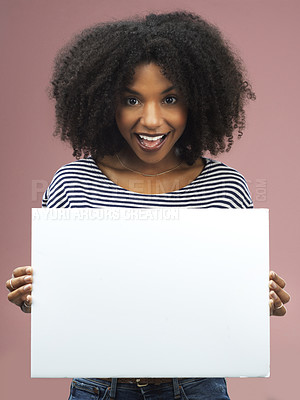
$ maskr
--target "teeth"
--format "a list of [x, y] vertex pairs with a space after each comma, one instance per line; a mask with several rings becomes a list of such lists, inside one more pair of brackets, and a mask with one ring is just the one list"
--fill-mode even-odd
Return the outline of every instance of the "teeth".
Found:
[[164, 137], [166, 135], [153, 136], [153, 137], [141, 135], [139, 134], [138, 136], [142, 139], [150, 141], [155, 141], [160, 139]]

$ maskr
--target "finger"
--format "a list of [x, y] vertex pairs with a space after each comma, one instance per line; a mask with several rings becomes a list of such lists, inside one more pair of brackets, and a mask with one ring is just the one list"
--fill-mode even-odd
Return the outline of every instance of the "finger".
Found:
[[31, 306], [32, 304], [32, 296], [31, 295], [27, 295], [26, 300], [25, 301], [27, 305]]
[[26, 313], [30, 313], [31, 312], [32, 298], [30, 295], [27, 295], [26, 299], [21, 305], [21, 310]]
[[286, 284], [286, 282], [277, 274], [273, 271], [270, 271], [269, 278], [269, 279], [274, 281], [282, 288], [284, 288]]
[[16, 289], [16, 287], [14, 287], [12, 280], [14, 279], [12, 278], [8, 280], [5, 285], [6, 287], [10, 292]]
[[271, 291], [270, 294], [270, 304], [271, 302], [270, 310], [270, 314], [273, 315], [278, 316], [282, 316], [286, 314], [286, 309], [280, 299], [274, 291]]
[[275, 282], [276, 281], [271, 280], [269, 283], [269, 285], [270, 289], [274, 291], [284, 304], [288, 302], [290, 299], [290, 295]]
[[9, 279], [6, 283], [6, 288], [11, 292], [29, 283], [32, 283], [33, 281], [32, 275], [27, 275], [16, 278], [13, 278]]
[[286, 313], [286, 309], [284, 305], [282, 303], [282, 306], [278, 308], [274, 308], [273, 313], [272, 315], [277, 316], [284, 316]]
[[273, 315], [274, 305], [273, 299], [270, 299], [269, 301], [270, 315]]
[[32, 267], [30, 266], [24, 266], [20, 267], [17, 267], [13, 272], [13, 277], [19, 277], [25, 275], [32, 275], [33, 273]]
[[13, 303], [19, 306], [25, 301], [27, 301], [27, 296], [32, 294], [31, 293], [32, 289], [32, 285], [30, 284], [23, 286], [13, 291], [8, 294], [8, 300]]

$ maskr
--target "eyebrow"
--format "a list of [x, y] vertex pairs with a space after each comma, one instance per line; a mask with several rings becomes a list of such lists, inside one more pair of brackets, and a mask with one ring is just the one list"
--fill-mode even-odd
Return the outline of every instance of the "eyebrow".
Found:
[[[140, 93], [131, 89], [127, 87], [125, 87], [125, 91], [130, 93], [133, 94], [137, 95], [141, 95]], [[163, 94], [164, 94], [174, 89], [176, 87], [172, 86], [168, 88], [162, 92], [160, 93]]]

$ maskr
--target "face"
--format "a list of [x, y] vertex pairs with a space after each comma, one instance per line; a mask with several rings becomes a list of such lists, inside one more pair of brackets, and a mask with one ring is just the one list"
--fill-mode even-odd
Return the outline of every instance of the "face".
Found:
[[142, 167], [150, 166], [159, 169], [174, 166], [174, 162], [178, 162], [175, 152], [175, 144], [182, 134], [185, 128], [187, 120], [187, 109], [179, 92], [175, 89], [173, 85], [160, 71], [160, 67], [152, 63], [139, 65], [135, 70], [133, 80], [122, 95], [120, 103], [117, 105], [116, 116], [116, 121], [120, 132], [126, 141], [128, 145], [125, 151], [128, 160], [134, 165]]

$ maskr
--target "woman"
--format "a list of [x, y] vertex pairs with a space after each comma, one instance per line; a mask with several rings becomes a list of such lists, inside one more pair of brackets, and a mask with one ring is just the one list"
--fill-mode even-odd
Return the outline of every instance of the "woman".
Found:
[[[57, 57], [52, 83], [52, 96], [56, 101], [57, 133], [72, 144], [77, 160], [58, 170], [43, 198], [43, 207], [98, 207], [113, 206], [146, 208], [150, 207], [229, 208], [252, 208], [253, 204], [244, 178], [235, 170], [219, 162], [203, 157], [205, 150], [214, 155], [231, 149], [235, 130], [240, 138], [245, 126], [244, 105], [248, 99], [256, 98], [246, 79], [241, 60], [235, 55], [217, 28], [192, 13], [176, 12], [168, 14], [151, 14], [143, 18], [100, 24], [84, 31], [65, 47]], [[177, 379], [118, 379], [104, 380], [94, 379], [73, 379], [70, 399], [114, 398], [119, 399], [159, 398], [208, 399], [229, 399], [225, 380], [221, 378]], [[10, 292], [8, 298], [25, 312], [31, 312], [32, 267], [19, 267], [14, 270], [12, 278], [5, 283]], [[285, 305], [289, 300], [289, 295], [284, 289], [285, 281], [272, 271], [270, 277], [270, 314], [280, 316], [286, 313]]]

